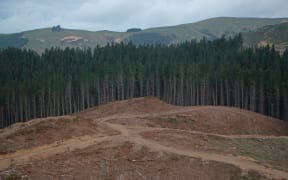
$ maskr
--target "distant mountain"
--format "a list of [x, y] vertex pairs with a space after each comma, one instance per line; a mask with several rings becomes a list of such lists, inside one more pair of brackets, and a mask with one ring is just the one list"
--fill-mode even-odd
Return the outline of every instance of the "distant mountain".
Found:
[[256, 31], [243, 33], [243, 38], [246, 46], [252, 45], [263, 46], [270, 45], [274, 44], [276, 49], [276, 50], [282, 53], [288, 48], [288, 22], [287, 22], [279, 24], [264, 26], [265, 27], [259, 29]]
[[239, 18], [221, 17], [219, 18], [214, 18], [194, 23], [165, 27], [153, 28], [142, 30], [134, 27], [137, 31], [118, 32], [106, 31], [96, 31], [96, 32], [81, 30], [62, 29], [60, 26], [55, 26], [50, 28], [40, 29], [13, 34], [4, 34], [0, 35], [0, 48], [6, 47], [29, 48], [33, 49], [40, 53], [44, 51], [46, 48], [55, 47], [59, 47], [63, 48], [68, 47], [77, 47], [82, 48], [100, 46], [106, 45], [108, 43], [114, 43], [127, 42], [131, 41], [135, 44], [155, 44], [159, 43], [164, 44], [170, 44], [184, 42], [182, 41], [198, 40], [204, 37], [211, 40], [224, 36], [232, 36], [240, 32], [244, 34], [244, 45], [251, 45], [257, 44], [265, 42], [268, 43], [283, 43], [287, 45], [287, 26], [288, 18], [279, 18], [275, 19], [265, 18]]

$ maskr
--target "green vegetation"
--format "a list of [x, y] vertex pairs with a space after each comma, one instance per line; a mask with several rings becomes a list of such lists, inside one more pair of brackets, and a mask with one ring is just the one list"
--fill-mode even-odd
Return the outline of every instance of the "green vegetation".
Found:
[[4, 180], [22, 180], [23, 178], [15, 172], [13, 171], [11, 172], [9, 172], [11, 173], [2, 177], [1, 178], [1, 174], [0, 173], [0, 178]]
[[288, 153], [287, 155], [288, 147], [288, 139], [284, 139], [278, 138], [280, 139], [238, 139], [234, 142], [238, 152], [240, 155], [252, 157], [257, 160], [259, 161], [270, 162], [268, 161], [275, 162], [285, 162], [287, 167], [288, 163], [286, 163], [288, 160]]
[[51, 30], [53, 32], [58, 32], [62, 31], [62, 29], [60, 25], [56, 25], [58, 26], [53, 26]]
[[128, 31], [126, 32], [131, 32], [129, 33], [134, 32], [139, 32], [143, 30], [140, 28], [131, 28], [126, 30]]
[[33, 51], [10, 48], [0, 51], [0, 127], [5, 127], [17, 122], [21, 122], [33, 118], [69, 114], [83, 110], [87, 108], [112, 101], [145, 96], [156, 96], [172, 104], [183, 105], [217, 105], [234, 106], [255, 111], [282, 119], [288, 120], [288, 54], [287, 50], [281, 58], [273, 47], [267, 47], [252, 49], [243, 49], [241, 35], [228, 39], [223, 38], [213, 41], [203, 40], [199, 42], [193, 41], [171, 46], [157, 45], [136, 46], [130, 43], [126, 44], [116, 44], [92, 49], [88, 48], [84, 50], [69, 48], [64, 49], [54, 48], [47, 50], [41, 55]]
[[287, 18], [272, 19], [268, 18], [239, 18], [223, 17], [218, 18], [214, 18], [202, 21], [196, 23], [186, 24], [176, 26], [166, 27], [148, 29], [145, 31], [152, 32], [156, 32], [165, 35], [170, 34], [174, 34], [176, 37], [173, 43], [176, 43], [195, 39], [199, 40], [204, 37], [210, 40], [213, 40], [219, 38], [224, 35], [225, 36], [232, 36], [236, 35], [241, 32], [242, 33], [244, 32], [255, 31], [265, 26], [270, 25], [274, 25], [279, 24], [288, 20]]
[[133, 44], [138, 45], [156, 44], [169, 44], [173, 38], [168, 36], [162, 36], [162, 35], [158, 33], [149, 32], [145, 32], [143, 33], [139, 33], [132, 35], [129, 37], [129, 41], [133, 42]]
[[288, 23], [282, 23], [272, 26], [266, 26], [256, 31], [244, 33], [243, 32], [244, 40], [248, 46], [248, 44], [257, 44], [262, 41], [273, 44], [284, 44], [288, 45], [288, 34], [287, 36], [288, 28]]
[[251, 170], [249, 170], [247, 174], [245, 173], [235, 173], [231, 178], [230, 176], [230, 180], [253, 180], [258, 179], [256, 180], [266, 179], [266, 177], [265, 176], [260, 174], [259, 172]]
[[220, 150], [230, 151], [235, 154], [241, 156], [250, 157], [261, 163], [267, 163], [278, 168], [284, 168], [288, 171], [288, 153], [287, 155], [288, 147], [288, 139], [286, 138], [261, 139], [255, 138], [236, 138], [234, 139], [218, 138], [213, 137], [209, 138], [209, 142], [212, 148], [216, 148]]
[[[48, 48], [56, 47], [64, 49], [67, 47], [73, 48], [77, 48], [78, 47], [82, 49], [90, 47], [93, 48], [97, 46], [97, 45], [102, 46], [104, 46], [110, 43], [114, 42], [115, 38], [119, 38], [122, 40], [124, 34], [115, 32], [106, 31], [90, 32], [92, 31], [77, 30], [63, 29], [59, 32], [52, 32], [50, 27], [45, 29], [36, 30], [32, 31], [28, 31], [24, 33], [25, 37], [28, 38], [29, 42], [23, 47], [26, 48], [32, 49], [40, 53], [42, 53]], [[82, 39], [80, 40], [83, 40], [78, 43], [73, 43], [76, 41], [64, 41], [65, 38], [69, 38], [70, 37], [76, 37]]]
[[18, 34], [13, 34], [8, 36], [4, 35], [0, 35], [0, 48], [11, 47], [20, 48], [27, 44], [28, 43], [28, 39], [26, 38], [24, 38], [22, 33], [16, 33]]

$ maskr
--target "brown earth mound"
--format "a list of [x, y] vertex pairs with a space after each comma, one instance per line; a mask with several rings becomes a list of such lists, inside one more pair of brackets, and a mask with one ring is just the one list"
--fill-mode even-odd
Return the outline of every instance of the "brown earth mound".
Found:
[[206, 107], [195, 107], [187, 108], [187, 112], [164, 115], [150, 117], [146, 117], [140, 118], [148, 123], [145, 123], [151, 127], [157, 127], [177, 129], [187, 130], [198, 131], [209, 133], [228, 135], [262, 135], [279, 136], [283, 136], [288, 135], [288, 124], [280, 120], [253, 112], [236, 108], [226, 107], [216, 107], [208, 106]]
[[97, 107], [87, 110], [79, 114], [83, 115], [88, 118], [90, 117], [95, 118], [95, 117], [100, 118], [109, 116], [126, 115], [144, 115], [162, 112], [167, 112], [179, 109], [181, 109], [181, 107], [179, 107], [168, 104], [165, 102], [153, 97], [145, 97], [141, 98], [137, 98], [119, 101], [115, 102], [111, 102], [107, 104], [101, 105]]
[[[115, 120], [110, 122], [133, 125], [142, 125], [152, 127], [170, 128], [188, 130], [198, 131], [217, 134], [250, 135], [252, 134], [277, 136], [288, 135], [288, 124], [278, 119], [262, 115], [261, 114], [237, 108], [213, 106], [201, 106], [183, 107], [170, 105], [156, 98], [150, 97], [143, 98], [140, 98], [110, 103], [91, 110], [84, 115], [89, 118], [96, 117], [115, 116]], [[122, 115], [138, 115], [138, 118], [132, 119], [125, 119]]]
[[[197, 106], [193, 107], [173, 106], [153, 97], [145, 97], [113, 102], [99, 106], [71, 116], [55, 117], [51, 117], [33, 120], [23, 123], [17, 123], [10, 127], [0, 131], [0, 138], [1, 144], [0, 149], [0, 153], [5, 153], [4, 150], [10, 151], [21, 148], [25, 148], [37, 145], [45, 144], [64, 139], [103, 132], [105, 127], [97, 127], [97, 121], [102, 118], [113, 117], [109, 122], [131, 125], [139, 125], [149, 127], [155, 127], [197, 131], [216, 134], [233, 135], [248, 135], [252, 134], [281, 136], [282, 135], [288, 135], [288, 126], [285, 122], [253, 112], [236, 108], [227, 107], [205, 106], [201, 107]], [[135, 118], [124, 118], [127, 117], [135, 116]], [[17, 148], [11, 144], [17, 144]]]
[[226, 155], [241, 156], [249, 159], [254, 160], [261, 164], [268, 166], [273, 166], [277, 168], [288, 172], [288, 136], [283, 137], [257, 136], [223, 136], [207, 134], [186, 131], [164, 130], [152, 131], [146, 131], [140, 134], [146, 139], [150, 139], [166, 146], [173, 147], [180, 149], [189, 149], [198, 152], [205, 152], [221, 154]]
[[288, 179], [288, 158], [287, 154], [288, 146], [288, 125], [282, 121], [245, 110], [235, 108], [206, 106], [200, 107], [184, 107], [170, 105], [156, 98], [150, 97], [145, 97], [109, 103], [68, 116], [42, 118], [23, 123], [19, 123], [0, 131], [0, 179], [4, 177], [21, 176], [33, 179], [156, 179], [205, 179]]
[[4, 154], [15, 151], [21, 149], [25, 149], [46, 144], [51, 144], [51, 143], [64, 140], [87, 135], [100, 135], [105, 133], [108, 134], [114, 134], [117, 132], [109, 131], [105, 130], [105, 128], [98, 125], [90, 119], [83, 119], [77, 116], [64, 116], [59, 118], [54, 117], [38, 119], [32, 120], [25, 123], [18, 123], [9, 128], [4, 129], [2, 133], [0, 133], [0, 154]]

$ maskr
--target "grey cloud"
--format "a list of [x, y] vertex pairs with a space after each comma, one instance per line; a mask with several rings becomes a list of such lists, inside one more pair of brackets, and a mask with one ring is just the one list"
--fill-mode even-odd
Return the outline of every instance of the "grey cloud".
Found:
[[94, 31], [106, 29], [108, 30], [123, 31], [130, 27], [137, 27], [146, 28], [158, 26], [175, 25], [185, 23], [189, 23], [213, 17], [225, 16], [242, 17], [288, 17], [288, 1], [286, 0], [232, 0], [149, 0], [145, 1], [125, 0], [85, 0], [81, 1], [75, 0], [64, 0], [60, 1], [48, 0], [0, 0], [0, 33], [6, 33], [17, 32], [36, 28], [49, 27], [59, 24], [66, 28], [85, 29]]

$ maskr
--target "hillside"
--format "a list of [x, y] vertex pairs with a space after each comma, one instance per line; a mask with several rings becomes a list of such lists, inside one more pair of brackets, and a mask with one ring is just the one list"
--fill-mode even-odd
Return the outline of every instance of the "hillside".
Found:
[[[34, 49], [38, 52], [43, 52], [45, 48], [58, 47], [64, 48], [65, 47], [78, 47], [82, 48], [89, 47], [94, 47], [98, 45], [102, 46], [108, 43], [115, 43], [131, 41], [136, 44], [155, 44], [159, 43], [166, 44], [177, 43], [196, 39], [198, 40], [203, 38], [204, 36], [208, 39], [212, 40], [220, 37], [223, 35], [229, 36], [234, 35], [240, 32], [244, 32], [255, 31], [264, 27], [271, 26], [288, 21], [287, 18], [270, 19], [266, 18], [236, 18], [222, 17], [220, 18], [215, 18], [193, 23], [167, 27], [151, 28], [136, 32], [122, 32], [100, 31], [95, 32], [80, 30], [62, 29], [59, 31], [52, 31], [53, 28], [48, 28], [22, 32], [15, 34], [0, 35], [0, 48], [11, 46], [19, 48], [21, 47]], [[245, 41], [248, 43], [251, 41], [249, 38]]]
[[155, 179], [191, 179], [236, 179], [288, 179], [288, 159], [287, 155], [288, 145], [288, 126], [282, 121], [252, 112], [235, 108], [210, 106], [183, 107], [170, 105], [154, 97], [146, 97], [114, 102], [67, 116], [42, 118], [15, 124], [9, 128], [0, 130], [0, 178], [4, 178], [53, 179]]
[[146, 31], [157, 32], [164, 34], [174, 34], [177, 38], [172, 42], [178, 42], [195, 39], [201, 39], [205, 36], [208, 39], [212, 40], [220, 37], [224, 35], [227, 36], [232, 36], [241, 32], [255, 31], [265, 26], [279, 24], [285, 22], [287, 22], [288, 18], [273, 19], [267, 18], [241, 18], [223, 17], [215, 18], [209, 19], [195, 23], [186, 24], [175, 26], [150, 29]]
[[283, 53], [288, 46], [288, 23], [286, 22], [287, 23], [283, 23], [272, 26], [266, 26], [257, 30], [257, 31], [243, 33], [243, 34], [245, 45], [254, 45], [263, 46], [275, 44], [275, 49], [281, 53]]

